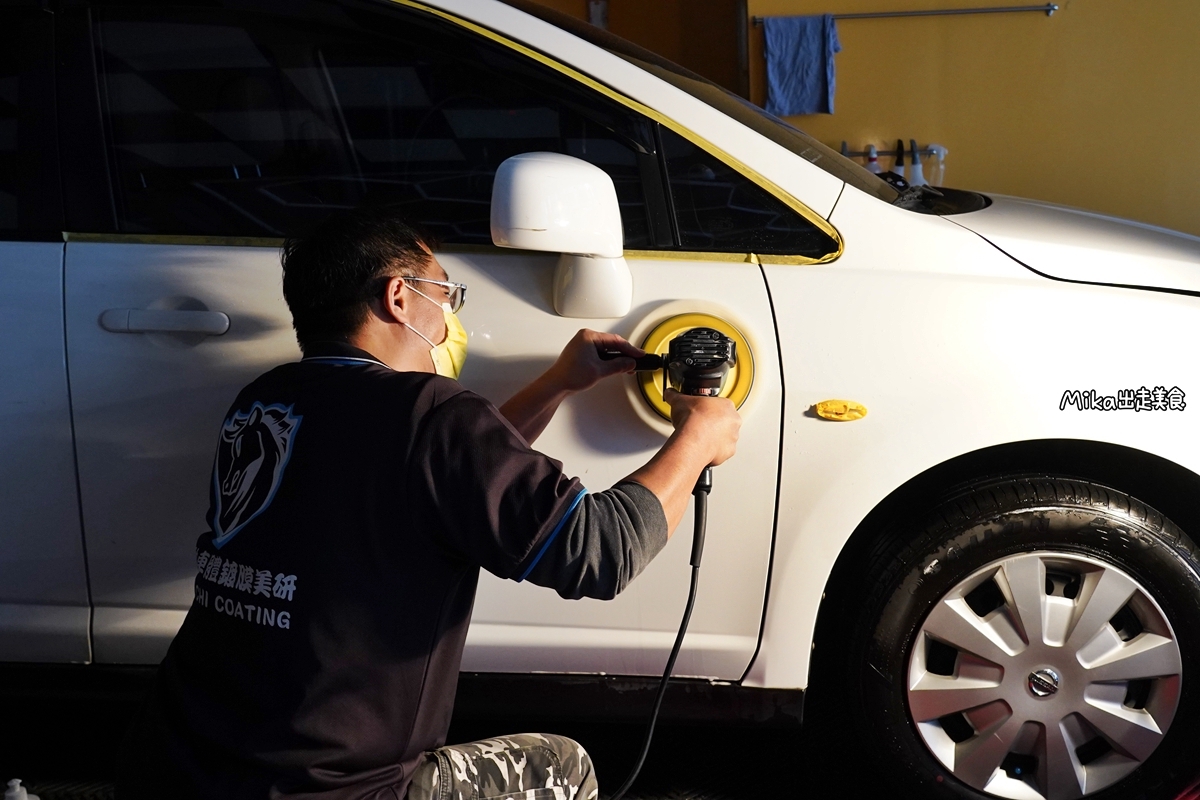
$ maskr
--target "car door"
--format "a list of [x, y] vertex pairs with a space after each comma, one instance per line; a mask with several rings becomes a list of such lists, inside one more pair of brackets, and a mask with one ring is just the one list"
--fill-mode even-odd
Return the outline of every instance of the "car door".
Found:
[[[344, 3], [313, 4], [285, 17], [248, 2], [201, 9], [161, 3], [93, 5], [81, 41], [93, 50], [113, 214], [111, 227], [70, 236], [66, 250], [68, 336], [85, 525], [94, 597], [97, 660], [157, 661], [190, 602], [195, 537], [204, 530], [208, 475], [218, 423], [237, 389], [261, 371], [298, 355], [279, 288], [278, 238], [311, 225], [332, 209], [382, 201], [430, 227], [442, 240], [439, 258], [453, 279], [470, 284], [470, 302], [460, 315], [471, 339], [463, 383], [498, 403], [546, 367], [581, 325], [639, 336], [675, 313], [704, 311], [733, 323], [753, 347], [754, 374], [739, 457], [719, 469], [710, 514], [706, 580], [677, 673], [728, 679], [740, 678], [755, 649], [763, 605], [773, 526], [782, 388], [771, 308], [763, 276], [739, 238], [764, 220], [807, 237], [812, 227], [718, 160], [627, 103], [493, 34], [418, 9]], [[615, 602], [566, 601], [539, 587], [482, 579], [463, 669], [651, 674], [661, 671], [686, 597], [689, 547], [683, 534]], [[493, 248], [488, 231], [490, 187], [495, 169], [507, 156], [540, 149], [574, 155], [606, 169], [617, 187], [634, 290], [633, 310], [623, 319], [568, 319], [555, 314], [550, 297], [555, 256]], [[664, 439], [664, 427], [630, 380], [611, 382], [568, 402], [537, 443], [593, 489], [604, 489], [646, 461]]]
[[36, 3], [0, 2], [0, 343], [0, 556], [0, 661], [81, 662], [89, 660], [87, 583], [77, 501], [63, 329], [61, 210], [54, 121], [53, 18]]

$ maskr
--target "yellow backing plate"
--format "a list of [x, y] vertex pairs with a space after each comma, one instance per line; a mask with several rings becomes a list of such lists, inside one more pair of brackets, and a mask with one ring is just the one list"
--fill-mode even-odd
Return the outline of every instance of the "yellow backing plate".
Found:
[[[730, 337], [736, 344], [736, 360], [727, 377], [720, 396], [729, 398], [739, 409], [749, 396], [754, 377], [754, 366], [753, 355], [745, 338], [734, 326], [720, 318], [705, 313], [688, 313], [669, 318], [654, 328], [640, 346], [647, 352], [666, 356], [670, 341], [686, 331], [700, 327], [712, 328]], [[650, 405], [664, 419], [670, 420], [670, 408], [663, 399], [664, 370], [638, 373], [638, 384], [643, 396]]]

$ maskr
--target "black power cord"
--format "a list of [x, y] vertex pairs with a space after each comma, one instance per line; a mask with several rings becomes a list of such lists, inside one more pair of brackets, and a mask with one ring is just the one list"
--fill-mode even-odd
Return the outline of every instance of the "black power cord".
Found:
[[691, 578], [688, 598], [678, 633], [666, 665], [652, 709], [642, 750], [635, 765], [627, 778], [610, 800], [621, 800], [635, 781], [646, 760], [663, 699], [687, 630], [697, 594], [700, 563], [703, 550], [706, 528], [708, 495], [712, 487], [712, 467], [706, 467], [702, 472], [692, 492], [694, 499], [694, 531], [691, 558]]
[[[731, 369], [736, 363], [736, 345], [734, 340], [717, 330], [705, 327], [691, 328], [670, 341], [665, 358], [653, 353], [634, 359], [637, 372], [664, 369], [664, 385], [669, 384], [683, 394], [697, 396], [718, 396]], [[667, 662], [651, 712], [645, 739], [640, 755], [630, 774], [610, 800], [621, 800], [635, 781], [646, 760], [663, 699], [687, 630], [697, 594], [700, 565], [706, 531], [708, 495], [712, 487], [712, 469], [710, 465], [702, 471], [692, 492], [694, 499], [694, 533], [690, 563], [692, 568], [689, 593], [684, 613], [676, 639]], [[618, 350], [608, 350], [600, 352], [600, 358], [606, 360], [623, 356]]]

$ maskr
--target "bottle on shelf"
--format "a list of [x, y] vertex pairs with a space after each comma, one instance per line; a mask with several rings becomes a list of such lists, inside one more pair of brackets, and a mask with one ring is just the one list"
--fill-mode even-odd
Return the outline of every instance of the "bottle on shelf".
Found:
[[932, 143], [927, 147], [933, 154], [936, 160], [931, 166], [929, 178], [929, 184], [936, 186], [940, 186], [945, 185], [945, 160], [949, 150], [944, 146], [936, 143]]
[[25, 787], [21, 785], [22, 783], [20, 779], [12, 779], [7, 782], [7, 787], [4, 793], [4, 800], [39, 800], [38, 795], [33, 795], [28, 793]]
[[915, 139], [910, 139], [910, 149], [911, 167], [908, 179], [910, 186], [929, 185], [924, 175], [923, 165], [918, 147]]
[[867, 158], [866, 169], [871, 172], [877, 174], [881, 174], [883, 170], [881, 168], [878, 162], [878, 153], [875, 145], [869, 145]]

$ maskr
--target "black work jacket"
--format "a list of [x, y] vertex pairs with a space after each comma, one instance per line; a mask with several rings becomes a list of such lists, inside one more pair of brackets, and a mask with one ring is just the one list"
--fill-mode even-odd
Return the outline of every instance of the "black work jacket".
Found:
[[339, 343], [309, 349], [303, 361], [279, 366], [245, 387], [230, 408], [218, 437], [207, 531], [198, 540], [194, 602], [161, 667], [152, 702], [127, 743], [118, 794], [123, 797], [294, 798], [402, 798], [421, 754], [444, 743], [480, 566], [502, 578], [529, 579], [569, 597], [612, 597], [666, 544], [666, 520], [654, 494], [632, 482], [592, 496], [554, 460], [532, 449], [488, 401], [437, 375], [393, 371], [365, 352]]

